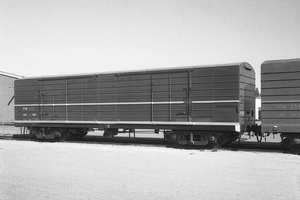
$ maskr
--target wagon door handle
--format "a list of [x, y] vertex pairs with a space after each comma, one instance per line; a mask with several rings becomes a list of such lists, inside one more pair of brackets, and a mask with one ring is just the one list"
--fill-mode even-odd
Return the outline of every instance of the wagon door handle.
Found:
[[188, 104], [187, 105], [186, 110], [186, 112], [189, 116], [191, 109], [192, 111], [192, 91], [190, 87], [186, 87], [182, 89], [185, 90], [186, 94], [186, 97], [184, 99], [184, 103]]

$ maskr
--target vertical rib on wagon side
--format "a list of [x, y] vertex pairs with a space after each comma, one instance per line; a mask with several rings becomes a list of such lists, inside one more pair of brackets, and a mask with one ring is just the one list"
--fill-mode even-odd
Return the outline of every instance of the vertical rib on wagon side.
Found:
[[255, 74], [253, 68], [247, 63], [230, 64], [209, 66], [198, 66], [153, 70], [76, 75], [29, 78], [20, 79], [15, 81], [15, 126], [26, 126], [37, 138], [62, 138], [70, 136], [84, 136], [90, 129], [103, 129], [106, 136], [112, 136], [127, 130], [138, 129], [148, 129], [163, 130], [166, 140], [180, 144], [206, 145], [210, 142], [217, 142], [221, 145], [236, 139], [246, 126], [254, 121], [254, 106]]

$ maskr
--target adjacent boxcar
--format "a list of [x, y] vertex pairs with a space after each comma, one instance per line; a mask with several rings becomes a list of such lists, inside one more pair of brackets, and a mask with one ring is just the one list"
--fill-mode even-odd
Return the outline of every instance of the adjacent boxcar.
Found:
[[281, 133], [284, 145], [289, 146], [300, 145], [300, 59], [291, 59], [287, 60], [276, 60], [264, 62], [261, 67], [261, 75], [262, 83], [261, 81], [262, 95], [262, 117], [261, 115], [262, 124], [261, 131], [264, 133]]
[[246, 126], [254, 123], [255, 97], [255, 72], [249, 63], [242, 63], [208, 66], [197, 66], [166, 69], [92, 74], [49, 77], [25, 78], [15, 81], [15, 126], [25, 126], [38, 138], [64, 138], [69, 136], [82, 137], [91, 129], [99, 129], [104, 130], [104, 135], [109, 136], [135, 129], [155, 129], [155, 132], [163, 131], [167, 140], [181, 144], [207, 145], [211, 141], [217, 141], [220, 145], [237, 139]]

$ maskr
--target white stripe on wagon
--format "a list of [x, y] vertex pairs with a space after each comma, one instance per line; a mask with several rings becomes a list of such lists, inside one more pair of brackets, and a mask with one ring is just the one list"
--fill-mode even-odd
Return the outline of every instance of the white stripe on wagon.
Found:
[[[75, 103], [57, 104], [18, 104], [14, 105], [17, 107], [36, 106], [89, 106], [114, 105], [149, 105], [168, 104], [182, 104], [187, 103], [184, 101], [174, 101], [170, 102], [122, 102], [104, 103]], [[222, 101], [192, 101], [193, 104], [199, 104], [220, 103], [238, 103], [241, 101], [237, 100], [226, 100]]]
[[239, 125], [239, 123], [235, 122], [177, 122], [175, 121], [171, 122], [149, 121], [96, 121], [98, 120], [92, 121], [80, 121], [56, 120], [23, 120], [25, 121], [20, 120], [16, 120], [15, 123], [61, 123], [79, 124], [77, 123], [86, 124], [117, 124], [115, 125], [122, 124], [142, 124], [161, 125], [175, 125], [173, 124], [180, 125], [209, 125], [228, 126], [232, 126]]
[[191, 102], [197, 104], [206, 103], [238, 103], [241, 101], [237, 100], [222, 100], [218, 101], [193, 101]]

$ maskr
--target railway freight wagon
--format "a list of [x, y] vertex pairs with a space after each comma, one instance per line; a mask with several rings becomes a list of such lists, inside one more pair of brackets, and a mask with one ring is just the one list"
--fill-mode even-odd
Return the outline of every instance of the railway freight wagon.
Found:
[[262, 64], [261, 69], [262, 108], [261, 123], [261, 133], [280, 133], [282, 138], [283, 145], [292, 148], [296, 148], [300, 149], [300, 78], [300, 59], [291, 59], [289, 60], [283, 60], [267, 61]]
[[78, 138], [83, 137], [89, 131], [95, 129], [104, 130], [104, 136], [112, 136], [137, 129], [153, 129], [156, 133], [163, 131], [165, 135], [165, 139], [173, 143], [181, 144], [206, 145], [210, 142], [216, 142], [221, 145], [237, 139], [246, 126], [254, 123], [255, 97], [255, 73], [252, 67], [247, 63], [232, 64], [209, 66], [198, 66], [178, 68], [154, 70], [76, 75], [29, 78], [25, 78], [15, 81], [15, 126], [27, 127], [31, 134], [38, 138], [52, 138], [63, 139], [71, 136]]

